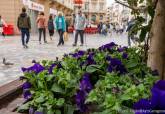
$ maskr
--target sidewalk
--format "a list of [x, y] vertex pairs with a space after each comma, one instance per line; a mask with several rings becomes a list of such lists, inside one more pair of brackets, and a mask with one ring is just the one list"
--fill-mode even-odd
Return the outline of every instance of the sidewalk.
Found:
[[[127, 45], [127, 39], [126, 35], [118, 36], [111, 36], [104, 37], [96, 34], [92, 35], [85, 35], [86, 41], [87, 46], [84, 45], [83, 47], [78, 46], [76, 47], [72, 47], [72, 45], [74, 41], [73, 35], [71, 33], [69, 36], [69, 41], [66, 42], [64, 46], [61, 46], [57, 47], [58, 41], [58, 36], [57, 34], [53, 37], [53, 41], [50, 41], [48, 36], [47, 38], [48, 40], [48, 44], [43, 44], [39, 45], [38, 38], [38, 36], [36, 35], [32, 35], [29, 44], [29, 49], [24, 49], [21, 44], [21, 40], [20, 36], [7, 36], [4, 40], [0, 35], [0, 86], [18, 78], [19, 78], [19, 76], [23, 75], [21, 71], [21, 67], [27, 67], [31, 65], [32, 65], [31, 62], [33, 60], [39, 61], [45, 59], [51, 60], [55, 60], [56, 57], [63, 57], [61, 56], [65, 53], [68, 53], [73, 51], [77, 48], [84, 50], [88, 49], [89, 48], [97, 48], [102, 45], [113, 41], [118, 44], [121, 45]], [[14, 63], [14, 65], [9, 67], [10, 66], [4, 66], [1, 61], [4, 56], [7, 60], [8, 61]]]

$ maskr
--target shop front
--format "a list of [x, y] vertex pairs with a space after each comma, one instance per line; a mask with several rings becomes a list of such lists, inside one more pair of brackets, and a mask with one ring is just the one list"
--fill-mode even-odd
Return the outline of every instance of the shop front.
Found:
[[30, 1], [28, 5], [28, 12], [31, 19], [32, 30], [31, 28], [32, 33], [37, 33], [38, 32], [37, 23], [36, 22], [39, 12], [44, 12], [44, 6], [38, 3]]

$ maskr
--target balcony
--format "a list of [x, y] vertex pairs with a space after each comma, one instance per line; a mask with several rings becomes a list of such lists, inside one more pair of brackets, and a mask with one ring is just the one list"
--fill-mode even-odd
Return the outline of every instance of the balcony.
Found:
[[72, 1], [73, 0], [70, 0], [70, 2], [67, 0], [53, 0], [68, 8], [73, 10], [74, 8]]

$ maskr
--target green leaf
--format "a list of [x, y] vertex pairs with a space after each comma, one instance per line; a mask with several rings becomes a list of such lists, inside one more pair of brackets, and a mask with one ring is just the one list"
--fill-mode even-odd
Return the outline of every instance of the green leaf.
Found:
[[139, 64], [137, 62], [132, 60], [133, 61], [130, 61], [126, 64], [127, 68], [133, 68], [137, 66]]
[[63, 105], [65, 101], [65, 99], [61, 98], [57, 100], [56, 105], [60, 107], [63, 106]]
[[30, 102], [27, 103], [22, 105], [17, 109], [17, 112], [22, 113], [23, 113], [29, 109], [30, 107]]
[[121, 97], [121, 100], [125, 101], [126, 100], [130, 100], [131, 98], [131, 96], [127, 94], [123, 94]]
[[45, 100], [44, 96], [41, 96], [37, 98], [36, 97], [35, 102], [39, 103], [43, 103]]
[[65, 114], [73, 114], [75, 110], [75, 107], [71, 105], [66, 105], [65, 104], [64, 109]]
[[91, 66], [87, 66], [86, 70], [88, 73], [92, 73], [98, 70], [98, 66], [90, 65]]
[[140, 35], [140, 42], [144, 42], [147, 34], [148, 32], [148, 31], [147, 27], [142, 27]]
[[60, 110], [56, 110], [55, 113], [56, 114], [61, 114], [61, 111]]
[[44, 86], [43, 81], [39, 80], [38, 81], [38, 87], [40, 88], [44, 88]]
[[47, 113], [48, 114], [54, 114], [54, 111], [51, 109], [49, 109]]
[[56, 83], [54, 83], [51, 89], [53, 92], [62, 93], [62, 94], [66, 92]]

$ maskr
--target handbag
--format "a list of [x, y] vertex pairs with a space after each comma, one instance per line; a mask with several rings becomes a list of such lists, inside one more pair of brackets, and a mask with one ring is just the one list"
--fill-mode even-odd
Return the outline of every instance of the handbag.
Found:
[[66, 32], [64, 32], [64, 41], [68, 41], [68, 33]]

